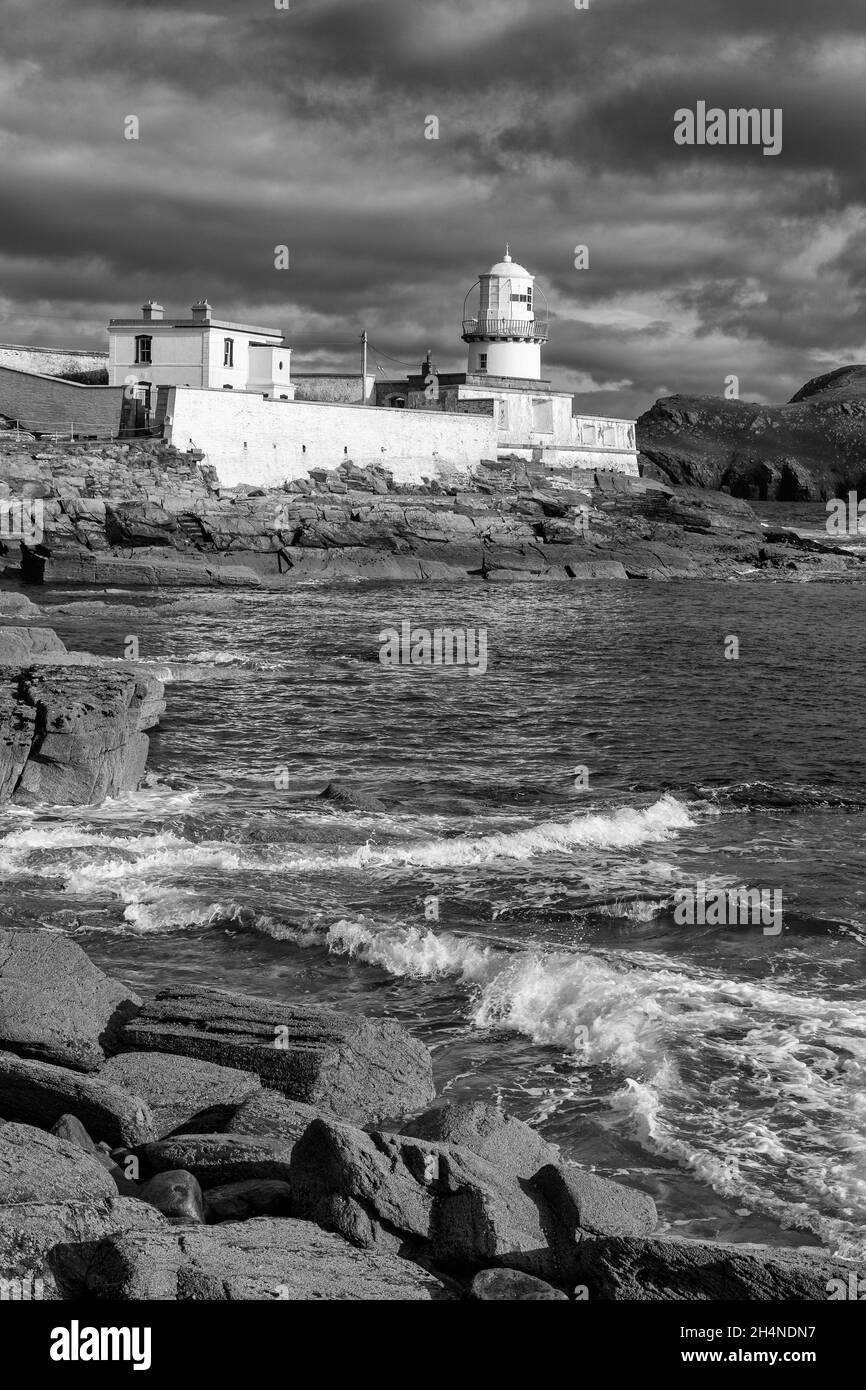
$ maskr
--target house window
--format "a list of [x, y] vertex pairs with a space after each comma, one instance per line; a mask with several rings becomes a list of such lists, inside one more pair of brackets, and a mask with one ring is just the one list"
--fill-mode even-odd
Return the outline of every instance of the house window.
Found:
[[151, 364], [152, 360], [152, 337], [149, 335], [138, 335], [135, 340], [136, 346], [136, 355], [135, 360], [136, 364]]
[[532, 308], [532, 289], [528, 288], [526, 296], [526, 301], [528, 309], [531, 310]]
[[224, 367], [234, 367], [234, 353], [233, 355], [234, 344], [233, 339], [227, 337], [224, 341]]
[[488, 357], [488, 353], [479, 353], [479, 372], [487, 372]]

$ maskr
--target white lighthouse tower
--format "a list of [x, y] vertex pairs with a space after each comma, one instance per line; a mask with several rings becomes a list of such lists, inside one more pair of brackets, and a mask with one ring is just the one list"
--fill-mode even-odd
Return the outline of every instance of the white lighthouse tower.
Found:
[[467, 374], [537, 380], [541, 379], [541, 344], [547, 340], [547, 304], [536, 305], [535, 276], [513, 260], [507, 245], [504, 259], [482, 274], [464, 300], [463, 340], [469, 344]]

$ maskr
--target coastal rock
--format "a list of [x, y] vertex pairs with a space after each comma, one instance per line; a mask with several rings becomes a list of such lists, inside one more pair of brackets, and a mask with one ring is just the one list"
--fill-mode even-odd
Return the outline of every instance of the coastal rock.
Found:
[[26, 1124], [0, 1123], [0, 1206], [34, 1202], [52, 1203], [76, 1200], [97, 1200], [116, 1196], [116, 1190], [109, 1175], [93, 1156], [86, 1154], [80, 1147]]
[[220, 1130], [242, 1103], [261, 1093], [261, 1086], [255, 1074], [192, 1058], [151, 1051], [147, 1052], [123, 1052], [112, 1057], [102, 1068], [100, 1074], [103, 1079], [145, 1099], [153, 1112], [156, 1138], [163, 1138], [177, 1131], [206, 1133]]
[[504, 1268], [492, 1268], [479, 1272], [473, 1280], [470, 1291], [471, 1299], [481, 1301], [568, 1301], [568, 1297], [562, 1290], [519, 1270]]
[[142, 1185], [139, 1192], [141, 1200], [149, 1203], [162, 1213], [172, 1224], [205, 1224], [204, 1202], [201, 1187], [193, 1174], [183, 1170], [171, 1169], [159, 1173]]
[[57, 1202], [29, 1202], [11, 1206], [0, 1206], [0, 1278], [42, 1282], [41, 1296], [46, 1299], [70, 1298], [80, 1293], [88, 1264], [99, 1242], [116, 1233], [137, 1232], [152, 1240], [168, 1228], [164, 1218], [152, 1207], [137, 1200], [115, 1196], [106, 1198]]
[[141, 1145], [135, 1151], [145, 1171], [155, 1173], [181, 1169], [193, 1174], [204, 1190], [234, 1182], [263, 1179], [285, 1182], [289, 1180], [291, 1157], [294, 1141], [257, 1136], [218, 1133], [181, 1135]]
[[162, 685], [154, 679], [104, 667], [76, 667], [39, 664], [28, 670], [4, 667], [0, 676], [0, 797], [21, 804], [89, 805], [138, 787], [145, 769], [149, 744], [144, 730], [152, 726], [156, 711], [162, 711]]
[[559, 1163], [559, 1148], [545, 1141], [534, 1129], [489, 1102], [467, 1101], [437, 1105], [401, 1124], [400, 1131], [402, 1135], [468, 1148], [502, 1172], [513, 1173], [516, 1177], [529, 1178], [544, 1166]]
[[126, 1047], [181, 1054], [256, 1073], [263, 1083], [293, 1099], [326, 1108], [361, 1123], [422, 1108], [433, 1098], [432, 1069], [429, 1051], [397, 1023], [339, 1013], [331, 1009], [297, 1005], [197, 987], [162, 990], [124, 1030]]
[[642, 455], [665, 480], [710, 488], [728, 488], [737, 497], [786, 501], [823, 500], [862, 488], [866, 475], [863, 462], [866, 437], [866, 366], [851, 366], [830, 372], [807, 383], [787, 404], [769, 407], [750, 402], [709, 397], [670, 396], [657, 401], [637, 422], [637, 439]]
[[66, 646], [52, 629], [43, 627], [20, 627], [0, 626], [0, 665], [23, 665], [34, 659], [43, 660], [66, 654]]
[[503, 1261], [545, 1278], [556, 1274], [555, 1258], [549, 1247], [540, 1202], [510, 1173], [503, 1174], [469, 1149], [379, 1132], [368, 1134], [338, 1122], [321, 1119], [312, 1124], [293, 1150], [290, 1182], [295, 1213], [339, 1233], [358, 1247], [396, 1250], [429, 1259], [443, 1268], [471, 1268]]
[[532, 1186], [543, 1198], [556, 1219], [556, 1228], [560, 1237], [580, 1238], [584, 1234], [594, 1235], [639, 1237], [649, 1235], [656, 1228], [658, 1221], [655, 1204], [648, 1194], [601, 1177], [570, 1164], [560, 1166], [548, 1165], [540, 1169], [532, 1179]]
[[31, 1124], [47, 1130], [64, 1114], [71, 1113], [79, 1117], [89, 1132], [115, 1144], [138, 1144], [153, 1137], [153, 1118], [148, 1106], [142, 1099], [91, 1074], [81, 1074], [45, 1062], [23, 1059], [5, 1052], [0, 1054], [0, 1117], [10, 1121]]
[[298, 1140], [314, 1119], [318, 1118], [321, 1112], [315, 1107], [289, 1100], [279, 1092], [268, 1089], [260, 1089], [240, 1105], [223, 1128], [224, 1133], [276, 1138], [290, 1142]]
[[83, 1071], [95, 1070], [105, 1061], [105, 1051], [116, 1045], [124, 1022], [142, 1003], [134, 993], [96, 967], [76, 943], [63, 936], [46, 932], [12, 932], [0, 930], [0, 1047], [21, 1056], [56, 1063]]
[[832, 1280], [842, 1280], [846, 1287], [854, 1265], [818, 1253], [747, 1245], [655, 1239], [604, 1238], [583, 1241], [580, 1246], [580, 1276], [587, 1286], [590, 1300], [777, 1301], [827, 1301]]
[[0, 588], [0, 616], [4, 619], [13, 618], [17, 620], [28, 620], [32, 619], [39, 621], [42, 617], [41, 610], [27, 595], [16, 591]]
[[284, 1181], [259, 1179], [230, 1183], [207, 1190], [205, 1206], [208, 1222], [238, 1221], [264, 1215], [285, 1216], [292, 1214], [291, 1187]]
[[320, 795], [321, 799], [332, 802], [342, 807], [355, 810], [379, 812], [387, 809], [383, 802], [378, 798], [372, 795], [338, 782], [331, 782]]
[[248, 1221], [230, 1223], [155, 1236], [115, 1235], [100, 1243], [89, 1265], [86, 1284], [89, 1297], [101, 1300], [271, 1300], [388, 1301], [452, 1299], [454, 1295], [440, 1280], [412, 1263], [390, 1254], [357, 1250], [333, 1234], [304, 1221], [263, 1217]]

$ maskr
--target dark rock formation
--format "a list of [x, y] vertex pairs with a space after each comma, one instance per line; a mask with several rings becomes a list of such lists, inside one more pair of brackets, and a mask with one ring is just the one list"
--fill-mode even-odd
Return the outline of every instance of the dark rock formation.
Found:
[[324, 1107], [361, 1123], [416, 1110], [428, 1103], [433, 1097], [431, 1058], [426, 1048], [395, 1022], [358, 1017], [323, 1008], [282, 1003], [201, 988], [162, 990], [125, 1029], [124, 1037], [128, 1048], [176, 1053], [256, 1073], [262, 1082], [292, 1099]]
[[115, 1233], [139, 1232], [151, 1239], [170, 1229], [157, 1209], [134, 1199], [115, 1196], [98, 1200], [40, 1201], [0, 1206], [0, 1277], [7, 1279], [43, 1279], [43, 1298], [50, 1299], [72, 1297], [81, 1292], [87, 1266], [100, 1241]]
[[205, 1203], [208, 1220], [212, 1222], [235, 1221], [264, 1215], [287, 1216], [292, 1214], [291, 1189], [288, 1183], [276, 1180], [254, 1179], [224, 1185], [207, 1190]]
[[141, 1200], [149, 1203], [162, 1213], [172, 1224], [204, 1224], [206, 1219], [202, 1191], [198, 1182], [192, 1174], [184, 1170], [171, 1169], [159, 1173], [142, 1185], [139, 1193]]
[[433, 1107], [401, 1125], [402, 1135], [466, 1147], [500, 1170], [522, 1178], [530, 1178], [546, 1165], [559, 1163], [558, 1148], [544, 1140], [530, 1126], [507, 1114], [496, 1106], [485, 1101], [455, 1103], [450, 1102]]
[[261, 1179], [285, 1182], [289, 1181], [291, 1156], [295, 1140], [259, 1136], [216, 1133], [212, 1134], [179, 1135], [139, 1146], [135, 1151], [146, 1174], [182, 1169], [194, 1175], [204, 1190], [230, 1183]]
[[842, 368], [810, 381], [785, 405], [770, 407], [744, 401], [704, 397], [673, 396], [661, 399], [637, 421], [637, 441], [643, 456], [652, 466], [653, 477], [708, 488], [725, 488], [740, 498], [790, 501], [823, 500], [863, 488], [866, 483], [866, 366]]
[[287, 1099], [279, 1092], [263, 1088], [241, 1104], [223, 1128], [225, 1133], [276, 1138], [292, 1141], [299, 1139], [310, 1124], [321, 1112], [320, 1108]]

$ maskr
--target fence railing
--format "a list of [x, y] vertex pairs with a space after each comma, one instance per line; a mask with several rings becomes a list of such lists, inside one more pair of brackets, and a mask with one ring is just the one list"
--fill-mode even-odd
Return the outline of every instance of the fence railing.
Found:
[[73, 441], [77, 438], [101, 441], [111, 441], [136, 435], [150, 437], [160, 432], [157, 428], [150, 426], [126, 429], [100, 430], [91, 423], [72, 420], [37, 421], [6, 418], [9, 422], [9, 428], [0, 430], [0, 440], [14, 434], [17, 440], [23, 434], [46, 438], [54, 441], [65, 440]]
[[481, 316], [463, 320], [463, 338], [497, 336], [537, 339], [546, 339], [548, 335], [548, 321], [542, 318], [522, 318], [514, 319], [481, 314]]

